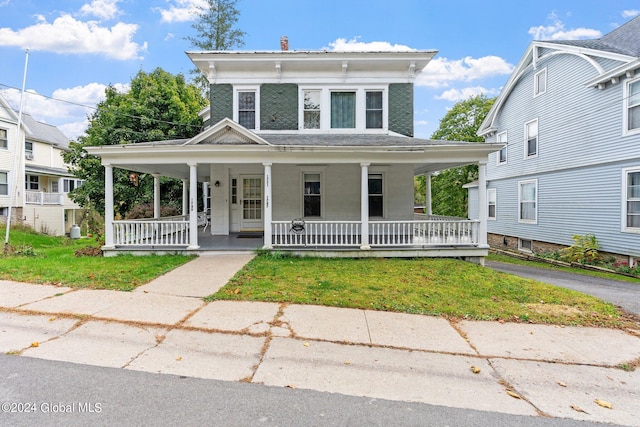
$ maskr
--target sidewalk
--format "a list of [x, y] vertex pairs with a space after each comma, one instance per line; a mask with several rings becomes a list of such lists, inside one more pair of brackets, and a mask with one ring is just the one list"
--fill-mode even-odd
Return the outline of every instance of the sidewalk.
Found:
[[[218, 255], [199, 258], [131, 292], [100, 290], [74, 290], [69, 288], [0, 281], [0, 352], [39, 358], [144, 371], [324, 391], [376, 398], [417, 402], [522, 415], [559, 417], [640, 426], [640, 370], [626, 371], [617, 367], [640, 360], [640, 331], [467, 321], [453, 323], [443, 318], [363, 310], [253, 302], [203, 301], [202, 297], [213, 293], [250, 259], [251, 255]], [[612, 410], [595, 404], [595, 399], [612, 403]]]

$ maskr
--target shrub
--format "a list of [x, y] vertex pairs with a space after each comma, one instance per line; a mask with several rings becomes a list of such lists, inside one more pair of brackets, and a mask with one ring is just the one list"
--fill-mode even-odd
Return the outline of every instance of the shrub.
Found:
[[583, 236], [579, 235], [574, 235], [573, 238], [574, 244], [569, 247], [565, 248], [560, 251], [561, 255], [561, 260], [569, 262], [574, 262], [584, 264], [597, 264], [600, 260], [600, 255], [598, 251], [600, 247], [594, 234], [587, 234]]
[[[143, 204], [136, 205], [131, 211], [126, 214], [125, 219], [136, 219], [153, 218], [154, 214], [154, 208], [153, 204], [149, 203], [141, 203]], [[163, 205], [160, 209], [160, 216], [163, 217], [179, 215], [182, 213], [177, 207], [170, 205]]]

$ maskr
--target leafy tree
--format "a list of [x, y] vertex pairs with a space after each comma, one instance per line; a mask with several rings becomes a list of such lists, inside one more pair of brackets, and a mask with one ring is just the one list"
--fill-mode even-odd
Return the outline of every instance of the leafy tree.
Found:
[[[191, 25], [197, 35], [191, 38], [191, 36], [184, 38], [190, 42], [192, 46], [204, 51], [219, 50], [228, 50], [234, 47], [241, 47], [245, 44], [243, 38], [247, 34], [234, 26], [238, 20], [239, 12], [236, 7], [237, 0], [206, 0], [206, 5], [197, 7], [196, 13], [198, 20]], [[189, 72], [194, 75], [194, 81], [201, 89], [204, 94], [208, 94], [209, 88], [209, 84], [207, 78], [201, 74], [201, 72], [196, 68]]]
[[[432, 210], [435, 215], [466, 217], [468, 213], [468, 191], [461, 186], [478, 179], [478, 164], [473, 164], [441, 171], [432, 177], [431, 185], [432, 193]], [[445, 115], [441, 120], [439, 128], [432, 134], [431, 139], [458, 141], [483, 142], [483, 138], [477, 135], [476, 133], [489, 111], [496, 98], [488, 98], [482, 94], [457, 103]], [[425, 187], [425, 177], [416, 177], [416, 202], [424, 201]]]
[[[90, 118], [90, 122], [85, 134], [70, 144], [70, 151], [64, 154], [65, 161], [71, 165], [70, 170], [79, 178], [85, 180], [84, 184], [71, 193], [72, 199], [83, 207], [92, 208], [104, 213], [104, 169], [99, 158], [87, 154], [83, 147], [90, 146], [113, 145], [160, 140], [190, 138], [200, 131], [202, 122], [197, 113], [207, 104], [196, 86], [187, 83], [181, 74], [173, 75], [159, 68], [149, 73], [140, 70], [131, 82], [129, 91], [124, 93], [111, 86], [105, 90], [106, 99], [99, 103], [96, 110]], [[114, 168], [114, 202], [116, 211], [122, 218], [135, 206], [141, 203], [147, 203], [153, 201], [153, 177], [146, 174], [138, 175], [126, 170]], [[161, 203], [180, 206], [181, 201], [182, 181], [161, 177]]]

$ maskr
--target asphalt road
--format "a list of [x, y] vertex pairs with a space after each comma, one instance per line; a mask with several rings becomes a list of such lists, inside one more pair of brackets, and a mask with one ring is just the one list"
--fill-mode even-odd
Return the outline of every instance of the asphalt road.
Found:
[[520, 416], [452, 408], [416, 403], [391, 401], [304, 390], [270, 387], [254, 384], [208, 380], [75, 364], [0, 354], [0, 425], [23, 426], [43, 425], [50, 426], [109, 425], [136, 426], [195, 425], [230, 426], [433, 426], [594, 426], [599, 424], [566, 419]]
[[636, 283], [625, 282], [572, 273], [551, 269], [496, 262], [487, 261], [486, 266], [492, 269], [552, 284], [561, 287], [575, 290], [596, 297], [620, 307], [626, 311], [640, 317], [640, 280]]

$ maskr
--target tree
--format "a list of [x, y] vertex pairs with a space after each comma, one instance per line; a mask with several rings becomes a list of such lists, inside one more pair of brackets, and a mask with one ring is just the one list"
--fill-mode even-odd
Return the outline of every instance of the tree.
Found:
[[[76, 176], [85, 181], [83, 185], [73, 191], [70, 195], [75, 202], [86, 208], [93, 208], [104, 213], [104, 169], [99, 158], [87, 154], [83, 147], [90, 146], [112, 145], [192, 137], [201, 130], [202, 122], [197, 113], [207, 104], [196, 86], [187, 83], [181, 74], [173, 75], [159, 68], [149, 73], [139, 71], [131, 81], [129, 91], [123, 93], [110, 86], [105, 90], [106, 99], [97, 105], [97, 109], [90, 118], [90, 122], [85, 134], [70, 144], [70, 151], [64, 154], [65, 161], [71, 165], [70, 170]], [[122, 218], [135, 206], [141, 203], [149, 203], [153, 198], [153, 177], [146, 174], [139, 175], [119, 168], [114, 168], [114, 202], [116, 211]], [[163, 177], [161, 181], [161, 192], [164, 204], [180, 205], [182, 186], [181, 181]]]
[[[234, 47], [241, 47], [245, 44], [243, 38], [247, 34], [234, 26], [238, 20], [239, 12], [236, 7], [237, 0], [206, 0], [206, 6], [198, 6], [195, 13], [197, 16], [197, 21], [192, 24], [192, 28], [196, 31], [197, 36], [184, 38], [193, 46], [205, 51], [218, 50], [228, 50]], [[195, 75], [194, 82], [202, 90], [203, 94], [208, 94], [209, 88], [209, 82], [203, 74], [196, 68], [189, 72]]]
[[[468, 210], [468, 191], [461, 186], [478, 179], [478, 168], [477, 164], [473, 164], [441, 171], [432, 177], [431, 185], [432, 193], [432, 210], [434, 214], [439, 215], [466, 217]], [[445, 115], [440, 121], [439, 128], [432, 134], [431, 139], [456, 141], [483, 142], [483, 138], [477, 135], [476, 133], [496, 99], [488, 98], [482, 94], [457, 103]], [[425, 177], [416, 177], [416, 195], [423, 197], [415, 201], [424, 200], [425, 188]]]

